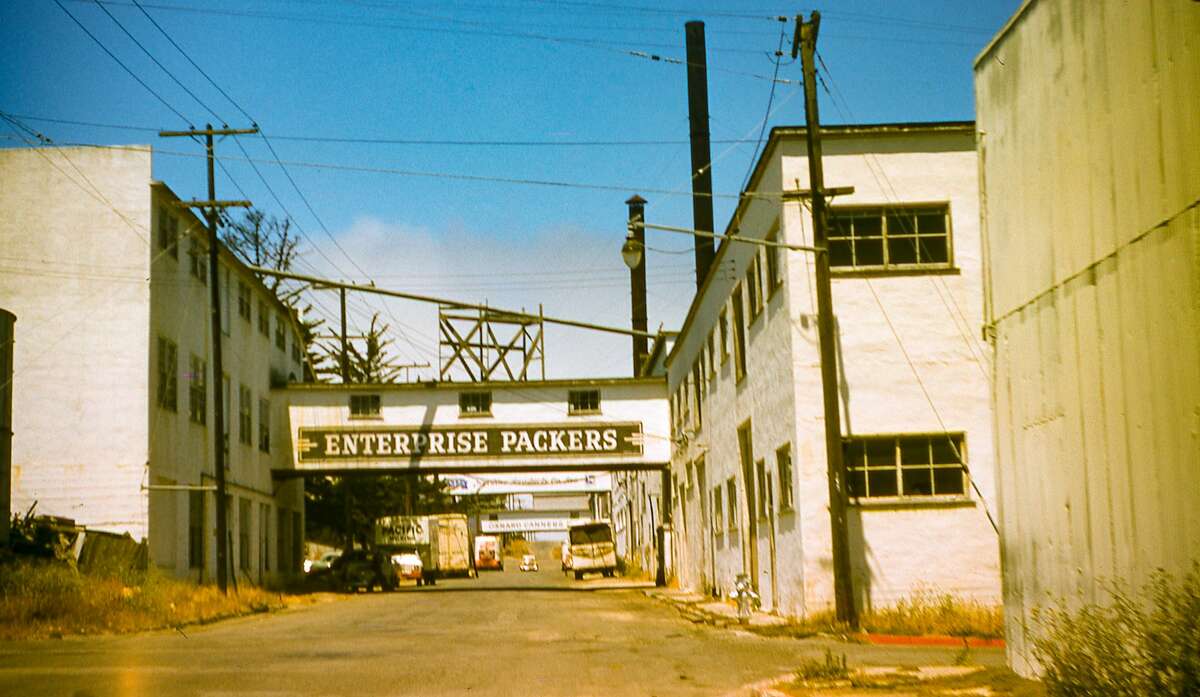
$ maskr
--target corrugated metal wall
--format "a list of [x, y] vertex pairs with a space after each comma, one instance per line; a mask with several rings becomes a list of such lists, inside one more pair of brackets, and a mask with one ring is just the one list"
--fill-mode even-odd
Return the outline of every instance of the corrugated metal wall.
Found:
[[1200, 4], [1189, 0], [1044, 0], [1029, 2], [975, 66], [986, 258], [989, 276], [986, 311], [994, 325], [996, 426], [1005, 590], [1011, 662], [1021, 673], [1034, 670], [1028, 647], [1031, 609], [1062, 599], [1070, 604], [1102, 598], [1108, 581], [1141, 582], [1156, 567], [1179, 571], [1200, 556], [1200, 93]]

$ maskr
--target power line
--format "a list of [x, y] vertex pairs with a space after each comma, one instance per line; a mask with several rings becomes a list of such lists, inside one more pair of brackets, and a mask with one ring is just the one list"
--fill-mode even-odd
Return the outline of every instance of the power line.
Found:
[[127, 73], [161, 103], [190, 126], [195, 126], [185, 115], [176, 109], [169, 103], [162, 96], [139, 77], [95, 36], [78, 18], [67, 9], [60, 0], [54, 0], [55, 4], [66, 14], [70, 17], [77, 26]]
[[104, 5], [100, 0], [95, 0], [95, 5], [111, 19], [121, 30], [143, 53], [198, 104], [212, 115], [218, 121], [223, 122], [225, 121], [191, 90], [185, 85], [142, 44]]
[[[285, 141], [348, 144], [485, 147], [559, 147], [670, 146], [689, 145], [689, 140], [644, 139], [640, 140], [563, 140], [437, 139], [407, 138], [375, 136], [361, 136], [355, 137], [288, 135], [272, 134], [271, 139], [278, 141]], [[75, 120], [29, 115], [14, 115], [20, 118], [30, 121], [150, 133], [156, 133], [162, 128], [147, 126]], [[752, 138], [716, 139], [709, 141], [715, 144], [744, 144], [757, 142]]]

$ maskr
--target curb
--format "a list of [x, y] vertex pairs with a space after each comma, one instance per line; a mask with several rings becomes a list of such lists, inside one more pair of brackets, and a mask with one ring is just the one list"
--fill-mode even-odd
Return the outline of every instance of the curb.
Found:
[[947, 635], [920, 635], [916, 636], [867, 633], [852, 635], [857, 639], [873, 645], [898, 645], [962, 647], [964, 643], [970, 648], [1006, 648], [1005, 639], [997, 639], [977, 637], [958, 637]]

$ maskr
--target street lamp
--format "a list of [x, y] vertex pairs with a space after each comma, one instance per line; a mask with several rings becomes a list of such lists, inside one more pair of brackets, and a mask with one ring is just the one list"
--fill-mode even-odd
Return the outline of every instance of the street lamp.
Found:
[[621, 255], [627, 267], [632, 270], [641, 265], [644, 251], [644, 244], [635, 237], [632, 224], [630, 225], [623, 245], [621, 249]]

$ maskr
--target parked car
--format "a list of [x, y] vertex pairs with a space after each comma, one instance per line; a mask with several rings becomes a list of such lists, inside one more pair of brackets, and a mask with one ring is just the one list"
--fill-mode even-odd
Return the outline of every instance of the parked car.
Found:
[[397, 570], [398, 577], [403, 580], [415, 580], [420, 586], [422, 579], [423, 563], [419, 555], [415, 552], [406, 552], [391, 555], [391, 560], [392, 564]]
[[316, 560], [305, 559], [303, 563], [303, 571], [307, 574], [321, 571], [329, 569], [333, 562], [341, 556], [341, 552], [334, 551], [326, 553]]
[[562, 572], [569, 573], [572, 569], [573, 564], [572, 561], [570, 542], [563, 542], [560, 555]]
[[533, 554], [524, 554], [519, 568], [522, 571], [538, 571], [538, 566], [536, 558]]
[[360, 589], [371, 591], [377, 586], [386, 591], [394, 590], [398, 582], [397, 568], [392, 562], [390, 557], [378, 551], [360, 549], [347, 552], [334, 561], [328, 570], [313, 575], [314, 579], [320, 577], [327, 582], [330, 589], [346, 592], [354, 592]]

